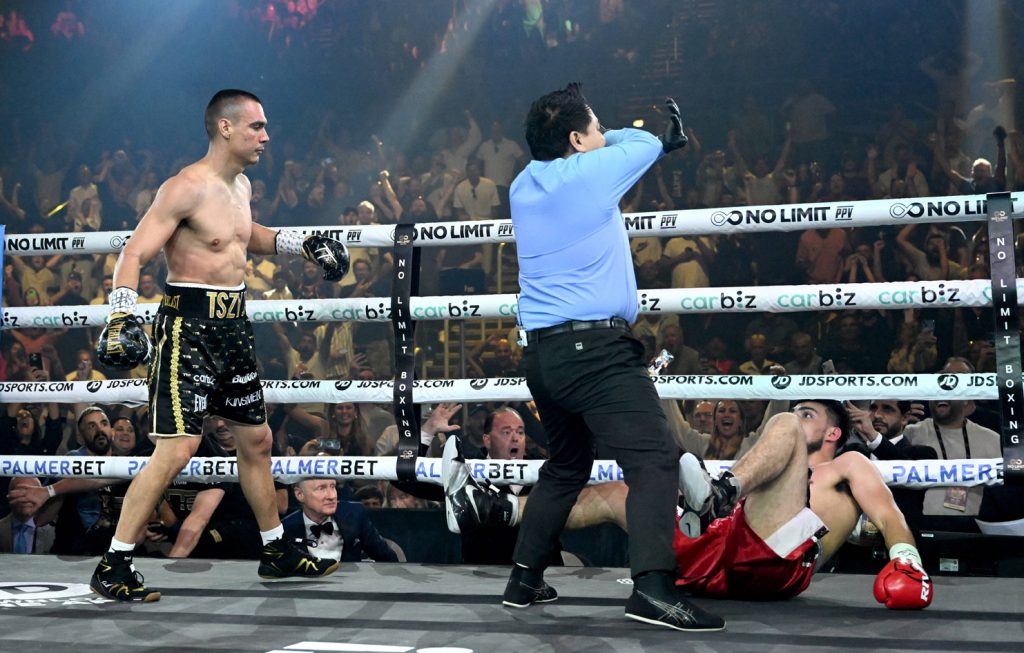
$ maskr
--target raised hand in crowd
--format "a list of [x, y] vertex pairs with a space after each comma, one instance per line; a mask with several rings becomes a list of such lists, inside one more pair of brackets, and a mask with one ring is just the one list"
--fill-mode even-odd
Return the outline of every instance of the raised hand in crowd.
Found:
[[[461, 428], [458, 424], [453, 425], [449, 423], [452, 418], [462, 407], [462, 403], [452, 402], [441, 402], [434, 407], [427, 418], [421, 426], [421, 437], [436, 437], [438, 433], [449, 433]], [[423, 444], [429, 444], [427, 441]]]
[[924, 420], [926, 417], [924, 404], [919, 402], [911, 402], [910, 407], [904, 415], [905, 420], [907, 425], [917, 423]]

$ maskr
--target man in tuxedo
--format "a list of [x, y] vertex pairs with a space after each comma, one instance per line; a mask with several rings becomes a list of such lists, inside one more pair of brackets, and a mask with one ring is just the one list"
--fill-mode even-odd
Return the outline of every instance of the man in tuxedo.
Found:
[[[11, 505], [12, 512], [0, 520], [0, 553], [49, 553], [54, 541], [54, 527], [50, 525], [36, 525], [34, 518], [34, 512], [29, 504], [23, 502], [13, 501]], [[16, 477], [11, 480], [9, 489], [13, 490], [20, 487], [41, 487], [40, 481], [34, 477]]]
[[286, 538], [305, 548], [310, 554], [322, 558], [326, 556], [341, 562], [358, 562], [368, 557], [376, 561], [398, 562], [398, 556], [373, 525], [364, 506], [360, 502], [338, 501], [336, 481], [332, 479], [305, 479], [296, 484], [292, 489], [302, 508], [285, 517], [282, 521]]
[[858, 408], [847, 402], [847, 411], [850, 417], [854, 431], [864, 443], [847, 449], [859, 450], [875, 460], [935, 460], [939, 456], [933, 447], [913, 444], [902, 434], [907, 422], [904, 416], [909, 408], [909, 402], [892, 399], [875, 399], [870, 402], [868, 410]]

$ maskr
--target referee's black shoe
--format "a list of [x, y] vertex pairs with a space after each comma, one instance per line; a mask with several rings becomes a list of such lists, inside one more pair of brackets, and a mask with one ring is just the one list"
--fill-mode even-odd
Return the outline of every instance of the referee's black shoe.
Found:
[[161, 598], [160, 592], [145, 588], [143, 575], [136, 571], [133, 565], [131, 552], [111, 552], [107, 551], [102, 557], [89, 583], [91, 590], [100, 595], [117, 601], [128, 602], [155, 602]]
[[503, 605], [516, 608], [525, 608], [535, 603], [544, 603], [556, 601], [558, 596], [556, 591], [543, 580], [543, 570], [528, 569], [519, 565], [514, 565], [511, 575], [503, 595]]
[[666, 572], [650, 572], [634, 579], [634, 589], [626, 604], [625, 614], [627, 618], [649, 624], [670, 628], [681, 631], [717, 631], [726, 628], [724, 619], [706, 611], [686, 600], [679, 589], [675, 587], [673, 578]]
[[270, 579], [276, 579], [292, 577], [303, 577], [310, 578], [326, 576], [334, 572], [338, 566], [338, 561], [333, 559], [323, 559], [311, 556], [301, 550], [293, 543], [282, 537], [263, 546], [258, 574], [261, 578]]

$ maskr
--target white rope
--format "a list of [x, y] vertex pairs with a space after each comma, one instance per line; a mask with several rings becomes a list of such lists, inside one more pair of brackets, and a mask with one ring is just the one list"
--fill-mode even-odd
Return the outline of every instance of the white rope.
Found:
[[[924, 308], [988, 307], [992, 305], [990, 280], [949, 280], [863, 284], [834, 284], [642, 290], [638, 292], [637, 301], [642, 313], [682, 314], [720, 312], [739, 313]], [[356, 299], [256, 300], [246, 302], [247, 316], [255, 323], [283, 322], [368, 321], [386, 322], [390, 320], [390, 298], [377, 297]], [[514, 318], [518, 311], [517, 296], [512, 294], [411, 297], [410, 312], [415, 320]], [[109, 312], [108, 305], [12, 307], [3, 310], [2, 328], [78, 328], [102, 326]], [[138, 304], [136, 314], [152, 324], [159, 304]], [[1017, 279], [1017, 303], [1024, 303], [1024, 279]]]
[[[916, 461], [873, 461], [888, 485], [916, 489], [940, 486], [959, 486], [1002, 485], [1002, 458]], [[134, 477], [148, 461], [146, 457], [22, 456], [0, 456], [0, 476], [18, 476], [127, 479]], [[342, 480], [397, 480], [395, 457], [344, 457], [314, 456], [310, 457], [273, 457], [270, 470], [277, 481], [291, 483], [310, 477], [327, 477]], [[497, 485], [521, 484], [532, 485], [537, 483], [542, 460], [488, 460], [467, 460], [471, 473], [477, 480], [487, 480]], [[178, 481], [214, 483], [238, 481], [236, 458], [193, 458], [176, 477]], [[593, 485], [624, 480], [623, 472], [615, 461], [601, 460], [594, 463], [589, 484]], [[441, 458], [418, 458], [416, 481], [441, 485]], [[706, 461], [710, 472], [716, 476], [733, 465], [734, 461]]]
[[[922, 223], [976, 221], [987, 220], [985, 195], [965, 195], [906, 199], [889, 199], [702, 209], [625, 214], [624, 219], [629, 237], [709, 235], [740, 232], [799, 231], [829, 227], [893, 226], [916, 220]], [[4, 238], [5, 254], [15, 256], [107, 253], [119, 251], [131, 235], [129, 231], [111, 232], [71, 232], [28, 235], [14, 234]], [[416, 226], [415, 237], [418, 245], [429, 247], [507, 242], [514, 242], [514, 231], [510, 220], [476, 220], [472, 221], [425, 223]], [[342, 228], [331, 228], [313, 225], [291, 229], [306, 234], [320, 234], [342, 241], [349, 247], [390, 247], [394, 242], [394, 225], [365, 225]], [[1016, 219], [1024, 203], [1024, 192], [1012, 193]]]
[[[887, 398], [910, 400], [989, 400], [998, 398], [997, 376], [991, 372], [970, 374], [877, 374], [758, 376], [744, 375], [661, 375], [653, 379], [661, 399], [803, 399], [826, 396], [853, 400]], [[145, 379], [98, 381], [0, 382], [0, 403], [90, 403], [140, 405], [147, 402], [147, 383]], [[363, 381], [341, 380], [266, 380], [262, 383], [267, 403], [389, 403], [393, 395], [393, 382], [385, 380]], [[524, 378], [415, 380], [414, 385], [414, 403], [528, 401], [532, 398]]]

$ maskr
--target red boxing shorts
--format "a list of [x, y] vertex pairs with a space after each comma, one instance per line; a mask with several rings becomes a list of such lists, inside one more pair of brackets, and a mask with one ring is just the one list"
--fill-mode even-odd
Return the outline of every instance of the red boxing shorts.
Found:
[[729, 516], [715, 520], [699, 538], [689, 538], [676, 529], [673, 543], [679, 574], [677, 585], [695, 595], [744, 600], [774, 600], [791, 598], [803, 592], [809, 585], [820, 550], [818, 540], [828, 531], [821, 519], [807, 507], [765, 541], [755, 533], [746, 522], [743, 511], [745, 501], [741, 501]]

